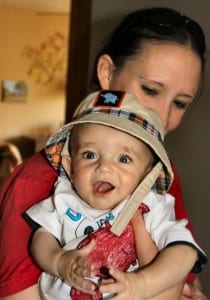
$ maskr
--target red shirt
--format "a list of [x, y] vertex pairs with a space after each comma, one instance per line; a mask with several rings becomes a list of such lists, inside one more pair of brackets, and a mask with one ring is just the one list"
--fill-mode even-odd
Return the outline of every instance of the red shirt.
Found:
[[[12, 174], [6, 184], [0, 196], [0, 218], [1, 222], [0, 231], [0, 297], [5, 297], [23, 290], [37, 283], [41, 271], [32, 261], [29, 255], [28, 247], [28, 243], [31, 232], [31, 230], [22, 217], [22, 213], [32, 205], [46, 198], [52, 193], [55, 182], [57, 178], [57, 173], [46, 160], [45, 156], [40, 153], [38, 153], [18, 167]], [[175, 197], [175, 209], [177, 218], [188, 218], [185, 210], [183, 204], [181, 187], [179, 178], [176, 171], [173, 166], [175, 177], [169, 192]], [[191, 229], [191, 225], [188, 227]], [[192, 277], [190, 281], [194, 278]]]

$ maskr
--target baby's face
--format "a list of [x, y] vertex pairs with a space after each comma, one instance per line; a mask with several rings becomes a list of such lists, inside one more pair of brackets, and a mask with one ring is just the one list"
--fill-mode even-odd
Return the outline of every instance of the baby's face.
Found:
[[84, 124], [76, 127], [72, 136], [71, 159], [70, 168], [71, 166], [71, 179], [76, 190], [80, 197], [93, 208], [104, 210], [111, 209], [132, 193], [149, 170], [153, 159], [151, 152], [145, 144], [134, 137], [115, 129], [106, 126], [93, 124]]

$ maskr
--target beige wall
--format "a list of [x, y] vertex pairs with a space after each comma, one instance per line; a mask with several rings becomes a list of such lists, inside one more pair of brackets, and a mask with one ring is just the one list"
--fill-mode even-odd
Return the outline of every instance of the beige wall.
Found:
[[28, 84], [28, 96], [26, 102], [18, 103], [9, 103], [0, 101], [0, 138], [5, 138], [24, 134], [28, 135], [35, 131], [38, 132], [40, 127], [50, 127], [50, 130], [53, 130], [63, 123], [64, 118], [65, 96], [65, 85], [57, 81], [46, 85], [37, 84], [32, 77], [27, 77], [27, 72], [30, 62], [22, 54], [25, 46], [30, 45], [36, 47], [40, 45], [47, 37], [58, 31], [62, 33], [67, 37], [68, 33], [69, 19], [68, 15], [47, 15], [49, 14], [38, 15], [35, 10], [29, 9], [22, 9], [17, 7], [7, 6], [0, 3], [0, 43], [1, 47], [0, 52], [0, 81], [5, 80], [26, 80]]
[[[184, 195], [185, 206], [192, 222], [195, 233], [198, 241], [210, 259], [210, 195], [209, 191], [210, 181], [210, 90], [210, 75], [209, 54], [207, 57], [206, 76], [204, 92], [201, 97], [189, 110], [181, 127], [167, 138], [167, 144], [170, 155], [174, 160], [180, 174], [182, 182]], [[101, 44], [104, 39], [119, 20], [130, 11], [144, 7], [153, 6], [166, 6], [174, 8], [198, 20], [204, 29], [206, 36], [208, 53], [210, 48], [210, 20], [209, 16], [210, 8], [210, 4], [209, 0], [185, 0], [181, 1], [173, 0], [117, 0], [117, 6], [113, 0], [93, 0], [92, 23], [91, 61], [92, 62], [97, 49]], [[208, 263], [201, 276], [204, 289], [210, 298], [210, 266]]]

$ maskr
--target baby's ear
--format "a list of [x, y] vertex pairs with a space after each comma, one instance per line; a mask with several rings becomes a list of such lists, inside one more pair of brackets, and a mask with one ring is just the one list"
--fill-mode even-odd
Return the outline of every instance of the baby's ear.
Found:
[[71, 177], [71, 157], [68, 155], [63, 155], [62, 158], [62, 165], [67, 174], [68, 174], [69, 178]]

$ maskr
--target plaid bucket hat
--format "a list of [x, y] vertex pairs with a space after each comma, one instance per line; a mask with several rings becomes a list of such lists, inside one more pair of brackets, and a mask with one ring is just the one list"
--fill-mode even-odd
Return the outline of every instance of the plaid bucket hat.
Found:
[[68, 176], [62, 165], [62, 157], [66, 155], [69, 156], [68, 147], [73, 127], [78, 124], [93, 123], [112, 127], [133, 136], [146, 143], [154, 152], [158, 159], [157, 163], [141, 182], [129, 199], [122, 211], [112, 226], [111, 231], [116, 234], [120, 235], [145, 196], [151, 189], [160, 194], [167, 192], [173, 180], [173, 173], [168, 156], [163, 144], [164, 136], [164, 130], [162, 122], [159, 116], [155, 111], [140, 104], [138, 98], [132, 94], [122, 91], [101, 90], [101, 91], [92, 93], [85, 98], [80, 104], [74, 114], [71, 122], [54, 132], [47, 142], [45, 150], [48, 159], [60, 176], [64, 177]]

